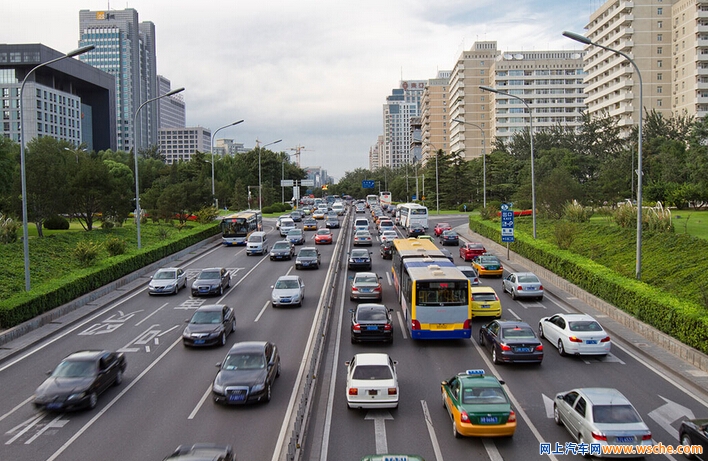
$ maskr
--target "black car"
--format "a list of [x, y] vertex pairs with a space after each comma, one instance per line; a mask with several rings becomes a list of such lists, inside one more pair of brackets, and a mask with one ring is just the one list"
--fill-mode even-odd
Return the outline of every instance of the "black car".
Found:
[[[702, 447], [702, 453], [697, 455], [699, 458], [704, 460], [708, 459], [708, 419], [683, 420], [679, 429], [679, 440], [681, 445], [698, 445]], [[696, 454], [689, 453], [685, 453], [684, 456], [689, 459], [696, 459]]]
[[256, 341], [235, 343], [222, 362], [217, 364], [219, 370], [213, 382], [212, 389], [213, 400], [217, 403], [234, 404], [241, 404], [271, 401], [271, 388], [276, 378], [280, 375], [281, 369], [280, 359], [277, 347], [272, 342]]
[[392, 259], [393, 246], [393, 242], [389, 240], [387, 240], [380, 245], [380, 254], [383, 259]]
[[491, 350], [493, 363], [497, 364], [507, 362], [531, 362], [540, 364], [543, 359], [543, 345], [536, 335], [532, 327], [526, 323], [519, 321], [495, 320], [481, 327], [479, 334], [479, 345]]
[[294, 246], [291, 242], [286, 240], [275, 242], [270, 250], [269, 256], [270, 260], [291, 260], [294, 256]]
[[459, 246], [459, 236], [455, 231], [451, 230], [447, 230], [442, 232], [440, 236], [440, 242], [443, 246], [450, 245]]
[[326, 228], [338, 228], [340, 227], [340, 223], [338, 218], [334, 217], [327, 217], [325, 221], [325, 224]]
[[234, 461], [235, 457], [231, 445], [221, 445], [200, 443], [192, 445], [181, 445], [170, 455], [163, 459], [163, 461]]
[[94, 409], [99, 395], [113, 385], [121, 385], [127, 364], [123, 354], [104, 350], [87, 350], [73, 353], [66, 357], [52, 372], [48, 372], [49, 376], [35, 391], [33, 403], [36, 408], [51, 411], [65, 411], [84, 408]]
[[393, 343], [393, 324], [391, 316], [392, 309], [388, 309], [385, 305], [381, 304], [364, 303], [358, 305], [355, 309], [351, 309], [351, 342], [354, 343], [364, 341], [381, 341]]
[[314, 247], [302, 247], [298, 253], [295, 264], [296, 269], [300, 269], [309, 268], [319, 269], [321, 262], [321, 256], [318, 249]]
[[371, 270], [372, 267], [371, 252], [367, 250], [363, 249], [352, 249], [349, 255], [348, 262], [348, 268], [351, 270]]
[[224, 268], [209, 268], [205, 269], [202, 269], [192, 284], [191, 290], [192, 296], [207, 295], [217, 295], [221, 296], [225, 290], [230, 286], [230, 273]]
[[295, 222], [301, 222], [303, 218], [303, 214], [301, 211], [297, 210], [293, 210], [290, 214], [291, 219]]
[[233, 309], [223, 304], [217, 304], [213, 305], [205, 305], [198, 308], [194, 313], [183, 331], [182, 337], [184, 346], [203, 346], [218, 345], [222, 346], [226, 344], [226, 337], [235, 330], [236, 322]]
[[407, 231], [407, 236], [410, 237], [417, 237], [420, 235], [425, 235], [425, 228], [421, 225], [417, 223], [412, 223], [409, 227]]

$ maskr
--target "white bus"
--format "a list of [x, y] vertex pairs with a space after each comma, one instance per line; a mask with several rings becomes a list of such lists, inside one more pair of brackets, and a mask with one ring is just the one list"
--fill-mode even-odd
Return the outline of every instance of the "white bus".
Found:
[[368, 209], [371, 205], [377, 205], [378, 203], [378, 195], [372, 194], [366, 196], [366, 205]]
[[396, 217], [397, 221], [402, 228], [408, 229], [412, 223], [417, 223], [423, 226], [427, 231], [428, 227], [428, 208], [422, 205], [414, 203], [406, 203], [397, 205]]
[[379, 200], [382, 207], [387, 207], [391, 205], [391, 200], [392, 202], [391, 196], [391, 192], [387, 191], [381, 191], [379, 194]]

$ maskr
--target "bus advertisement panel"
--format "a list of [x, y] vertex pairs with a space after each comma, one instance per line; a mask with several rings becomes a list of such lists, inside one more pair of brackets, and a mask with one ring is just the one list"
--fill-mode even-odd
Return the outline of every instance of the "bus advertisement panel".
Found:
[[466, 276], [448, 260], [433, 260], [429, 258], [409, 258], [403, 262], [400, 286], [400, 301], [407, 328], [412, 339], [471, 339], [472, 316], [470, 298], [470, 283]]
[[223, 217], [221, 221], [222, 243], [227, 246], [246, 245], [246, 241], [252, 232], [258, 231], [262, 231], [263, 227], [262, 222], [262, 213], [258, 210], [246, 210], [238, 213]]

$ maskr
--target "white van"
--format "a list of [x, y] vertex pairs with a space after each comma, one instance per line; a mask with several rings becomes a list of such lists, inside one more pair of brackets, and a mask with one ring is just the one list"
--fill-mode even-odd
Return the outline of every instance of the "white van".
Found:
[[332, 211], [336, 212], [339, 216], [343, 215], [345, 210], [343, 203], [339, 202], [337, 202], [332, 205]]
[[369, 230], [369, 222], [367, 218], [356, 218], [354, 223], [355, 231], [362, 230]]
[[260, 254], [262, 255], [268, 252], [267, 235], [265, 232], [258, 231], [253, 233], [248, 237], [247, 244], [246, 253], [247, 255]]
[[296, 227], [295, 222], [290, 218], [282, 218], [280, 222], [280, 228], [279, 226], [280, 235], [284, 237], [287, 236], [288, 232]]

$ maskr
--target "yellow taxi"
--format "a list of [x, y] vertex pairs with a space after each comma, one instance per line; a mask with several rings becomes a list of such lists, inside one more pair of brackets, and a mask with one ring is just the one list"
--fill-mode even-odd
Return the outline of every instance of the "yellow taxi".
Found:
[[503, 273], [503, 266], [500, 260], [496, 256], [488, 254], [483, 255], [478, 255], [473, 257], [471, 264], [477, 271], [480, 277], [491, 276], [498, 277], [502, 277]]
[[472, 307], [472, 317], [491, 317], [500, 318], [502, 314], [502, 307], [498, 296], [493, 288], [488, 286], [472, 286], [470, 289], [470, 295]]

